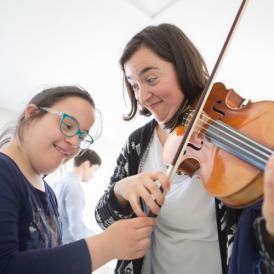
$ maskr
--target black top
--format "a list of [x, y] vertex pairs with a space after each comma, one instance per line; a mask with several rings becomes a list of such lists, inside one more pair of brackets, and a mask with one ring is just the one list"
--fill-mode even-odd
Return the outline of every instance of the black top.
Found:
[[91, 264], [89, 254], [85, 240], [81, 240], [67, 245], [62, 246], [61, 223], [59, 217], [56, 198], [53, 191], [49, 185], [45, 182], [45, 192], [39, 190], [33, 187], [20, 170], [14, 161], [5, 154], [0, 153], [0, 273], [17, 274], [15, 273], [26, 274], [38, 273], [40, 274], [49, 273], [54, 274], [91, 273]]

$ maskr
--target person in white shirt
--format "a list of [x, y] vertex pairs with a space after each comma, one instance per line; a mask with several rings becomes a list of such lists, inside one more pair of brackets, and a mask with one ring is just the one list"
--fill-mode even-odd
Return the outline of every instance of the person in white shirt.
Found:
[[84, 150], [75, 157], [73, 161], [73, 170], [69, 172], [59, 181], [54, 186], [54, 190], [57, 197], [58, 205], [58, 209], [62, 224], [62, 238], [64, 244], [72, 242], [95, 234], [95, 232], [88, 228], [84, 222], [83, 218], [83, 214], [85, 206], [85, 194], [80, 182], [88, 183], [93, 178], [95, 173], [101, 165], [102, 162], [100, 156], [93, 150], [87, 149]]

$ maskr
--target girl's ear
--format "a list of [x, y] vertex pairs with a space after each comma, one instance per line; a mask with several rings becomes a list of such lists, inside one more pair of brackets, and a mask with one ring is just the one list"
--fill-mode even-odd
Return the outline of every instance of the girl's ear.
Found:
[[30, 118], [33, 114], [37, 113], [38, 109], [38, 107], [34, 104], [28, 104], [26, 108], [24, 114], [25, 112], [25, 119], [26, 119]]

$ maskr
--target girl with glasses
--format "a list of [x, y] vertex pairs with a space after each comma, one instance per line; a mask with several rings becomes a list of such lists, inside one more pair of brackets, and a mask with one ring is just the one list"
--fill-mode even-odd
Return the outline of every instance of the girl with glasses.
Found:
[[1, 149], [0, 156], [0, 273], [55, 274], [90, 273], [108, 261], [115, 258], [122, 259], [133, 259], [143, 256], [150, 242], [150, 234], [155, 221], [151, 218], [141, 218], [119, 221], [100, 234], [62, 246], [61, 224], [58, 212], [56, 197], [44, 177], [75, 156], [80, 150], [88, 147], [94, 142], [89, 132], [95, 121], [95, 104], [89, 93], [83, 89], [73, 86], [63, 86], [44, 90], [32, 98], [21, 115], [11, 137], [5, 133], [1, 135], [0, 144]]

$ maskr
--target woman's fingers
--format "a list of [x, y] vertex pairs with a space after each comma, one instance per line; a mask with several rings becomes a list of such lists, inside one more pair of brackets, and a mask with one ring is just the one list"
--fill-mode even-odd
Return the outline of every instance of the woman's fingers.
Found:
[[134, 197], [129, 200], [130, 204], [132, 208], [132, 209], [136, 215], [136, 216], [141, 217], [145, 217], [146, 215], [142, 209], [141, 209], [139, 196], [138, 195]]
[[129, 202], [135, 214], [140, 217], [145, 216], [145, 214], [141, 208], [140, 203], [140, 198], [142, 198], [146, 204], [150, 209], [153, 213], [158, 214], [161, 206], [164, 202], [164, 193], [169, 190], [170, 184], [167, 177], [164, 173], [160, 172], [156, 172], [154, 173], [143, 173], [125, 178], [120, 181], [116, 183], [114, 190], [118, 200], [121, 205], [125, 205], [125, 201]]
[[162, 188], [162, 191], [167, 192], [169, 191], [170, 187], [170, 183], [168, 179], [167, 175], [161, 172], [157, 172], [159, 173], [153, 173], [151, 174], [151, 178], [154, 182], [158, 189]]

